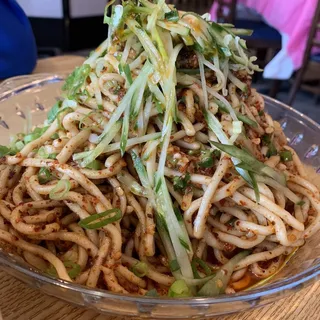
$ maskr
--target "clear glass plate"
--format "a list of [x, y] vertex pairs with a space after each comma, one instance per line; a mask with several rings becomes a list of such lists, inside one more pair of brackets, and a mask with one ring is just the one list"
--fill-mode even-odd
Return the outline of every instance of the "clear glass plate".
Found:
[[[206, 317], [225, 314], [247, 310], [251, 308], [268, 304], [303, 288], [319, 279], [320, 275], [320, 232], [299, 249], [286, 267], [266, 285], [252, 290], [231, 295], [225, 295], [214, 298], [200, 298], [178, 299], [154, 298], [120, 295], [101, 290], [92, 290], [85, 287], [49, 277], [39, 273], [33, 270], [19, 258], [0, 251], [0, 267], [8, 273], [32, 287], [37, 288], [45, 293], [66, 301], [94, 309], [99, 312], [104, 313], [151, 318], [173, 318], [171, 319]], [[22, 131], [26, 121], [26, 114], [31, 111], [33, 125], [45, 120], [47, 110], [51, 107], [60, 96], [62, 83], [65, 75], [46, 75], [27, 76], [10, 79], [0, 85], [0, 144], [6, 144], [9, 140], [9, 135]], [[289, 142], [295, 149], [304, 162], [318, 170], [320, 166], [319, 144], [320, 132], [320, 126], [309, 118], [289, 107], [269, 97], [265, 97], [266, 108], [273, 118], [280, 121]]]

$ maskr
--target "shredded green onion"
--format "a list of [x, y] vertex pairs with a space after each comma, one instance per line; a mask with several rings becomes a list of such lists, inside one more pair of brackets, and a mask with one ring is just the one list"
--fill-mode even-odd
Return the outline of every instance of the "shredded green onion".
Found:
[[217, 143], [212, 141], [211, 143], [216, 147], [222, 151], [242, 161], [242, 163], [237, 164], [237, 168], [242, 168], [246, 170], [249, 170], [258, 174], [261, 174], [269, 176], [283, 185], [287, 183], [284, 174], [279, 172], [268, 166], [259, 161], [254, 157], [246, 151], [238, 148], [236, 146]]
[[212, 274], [212, 270], [208, 265], [207, 263], [206, 263], [201, 259], [197, 257], [193, 258], [193, 260], [194, 263], [199, 265], [204, 271], [207, 276], [213, 275]]
[[212, 279], [211, 279], [199, 290], [198, 295], [201, 296], [208, 296], [213, 297], [218, 295], [224, 293], [236, 265], [250, 253], [249, 251], [242, 251], [229, 260], [226, 264], [222, 266]]
[[[78, 224], [83, 228], [88, 229], [96, 229], [101, 228], [113, 222], [120, 220], [122, 216], [120, 209], [116, 208], [114, 208], [100, 213], [94, 214], [86, 218], [81, 220]], [[113, 216], [109, 218], [104, 218], [111, 215], [114, 214]]]
[[62, 101], [58, 101], [49, 111], [47, 117], [47, 119], [48, 123], [52, 123], [56, 118], [60, 110], [61, 104], [62, 106]]
[[119, 64], [119, 72], [122, 74], [124, 74], [129, 84], [131, 85], [133, 82], [131, 74], [131, 71], [129, 65], [127, 64], [121, 65], [123, 64]]
[[179, 15], [177, 10], [175, 9], [170, 11], [166, 13], [165, 14], [165, 19], [169, 21], [176, 22], [179, 20]]
[[68, 98], [70, 99], [74, 98], [79, 91], [89, 75], [89, 74], [91, 70], [91, 66], [88, 64], [83, 64], [82, 66], [75, 68], [75, 70], [70, 74], [66, 80], [64, 85], [61, 89], [66, 92]]

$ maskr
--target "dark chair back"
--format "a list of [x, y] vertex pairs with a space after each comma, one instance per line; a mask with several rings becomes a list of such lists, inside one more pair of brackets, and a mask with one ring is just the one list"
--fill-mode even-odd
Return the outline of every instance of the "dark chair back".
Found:
[[[290, 91], [288, 100], [288, 104], [291, 106], [296, 96], [296, 94], [301, 84], [302, 79], [308, 67], [311, 55], [312, 49], [315, 47], [320, 47], [320, 41], [316, 40], [317, 32], [320, 32], [320, 0], [318, 2], [313, 19], [309, 34], [305, 51], [302, 65], [296, 76]], [[315, 71], [319, 74], [319, 69]], [[320, 95], [320, 87], [318, 90]], [[320, 74], [318, 79], [320, 81]], [[316, 64], [320, 66], [317, 62]]]
[[214, 1], [210, 0], [172, 0], [167, 2], [167, 3], [172, 4], [174, 4], [178, 10], [185, 11], [190, 11], [195, 12], [199, 14], [203, 14], [209, 12], [212, 5]]
[[218, 22], [229, 23], [233, 23], [235, 19], [236, 7], [237, 0], [232, 0], [228, 1], [224, 0], [173, 0], [168, 3], [174, 4], [178, 10], [185, 11], [192, 11], [201, 14], [203, 14], [210, 11], [210, 9], [214, 2], [218, 2], [218, 9], [217, 14], [218, 18]]
[[236, 12], [237, 0], [232, 0], [228, 1], [222, 0], [217, 0], [218, 4], [217, 13], [218, 22], [221, 23], [234, 23], [236, 18]]

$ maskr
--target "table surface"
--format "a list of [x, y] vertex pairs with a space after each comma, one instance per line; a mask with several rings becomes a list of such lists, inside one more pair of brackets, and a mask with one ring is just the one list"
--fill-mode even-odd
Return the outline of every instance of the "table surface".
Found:
[[[95, 311], [89, 310], [72, 305], [41, 293], [41, 292], [30, 288], [2, 271], [0, 271], [0, 308], [4, 320], [44, 320], [48, 319], [53, 320], [124, 320], [127, 318], [121, 317], [99, 315]], [[270, 305], [250, 311], [229, 316], [219, 317], [213, 318], [216, 320], [299, 320], [313, 320], [320, 319], [320, 282], [304, 289], [299, 292]], [[37, 73], [48, 73], [71, 72], [74, 67], [82, 63], [84, 58], [76, 56], [61, 56], [57, 57], [40, 60], [34, 72]]]

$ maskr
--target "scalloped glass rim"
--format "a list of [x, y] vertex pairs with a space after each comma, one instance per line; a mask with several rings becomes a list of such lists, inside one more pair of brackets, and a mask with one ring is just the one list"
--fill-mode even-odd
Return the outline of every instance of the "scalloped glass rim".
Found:
[[[193, 317], [204, 316], [204, 310], [210, 311], [205, 316], [212, 316], [247, 310], [251, 308], [264, 305], [289, 294], [316, 281], [320, 276], [320, 261], [316, 260], [316, 264], [294, 275], [278, 281], [264, 285], [255, 289], [237, 293], [232, 295], [224, 295], [214, 298], [198, 298], [170, 299], [163, 297], [144, 297], [112, 293], [105, 290], [95, 289], [90, 289], [84, 286], [71, 283], [42, 274], [32, 269], [25, 263], [19, 260], [19, 258], [6, 253], [0, 250], [0, 267], [17, 278], [30, 284], [31, 279], [35, 280], [33, 285], [48, 293], [42, 286], [48, 284], [65, 289], [71, 294], [76, 292], [82, 295], [81, 301], [71, 297], [59, 296], [59, 291], [51, 292], [49, 294], [59, 297], [67, 301], [93, 308], [101, 312], [134, 316], [177, 318], [185, 316], [186, 309], [178, 315], [174, 314], [174, 310], [169, 309], [163, 313], [154, 315], [152, 310], [145, 310], [140, 306], [147, 306], [149, 308], [160, 306], [193, 307], [202, 309], [194, 310]], [[26, 90], [39, 86], [45, 86], [49, 83], [64, 81], [66, 75], [38, 74], [39, 75], [17, 77], [9, 79], [0, 84], [0, 110], [1, 108], [1, 102]], [[306, 126], [315, 132], [317, 138], [320, 134], [320, 125], [308, 117], [283, 103], [269, 97], [263, 96], [267, 104], [278, 111], [285, 114], [287, 112], [303, 126]], [[86, 300], [92, 298], [106, 298], [114, 301], [135, 303], [135, 314], [128, 310], [123, 310], [117, 311], [113, 308], [109, 309], [105, 308]], [[230, 311], [223, 308], [219, 310], [219, 306], [226, 303], [231, 304], [235, 302], [244, 302], [249, 304], [236, 306], [234, 303], [230, 305]], [[217, 310], [209, 310], [209, 306], [216, 306]], [[26, 277], [31, 277], [28, 282]]]
[[25, 90], [38, 86], [42, 86], [49, 82], [51, 83], [64, 81], [67, 75], [65, 74], [61, 74], [39, 73], [41, 74], [28, 75], [18, 76], [7, 79], [0, 84], [0, 102], [11, 97], [11, 96], [16, 95]]

